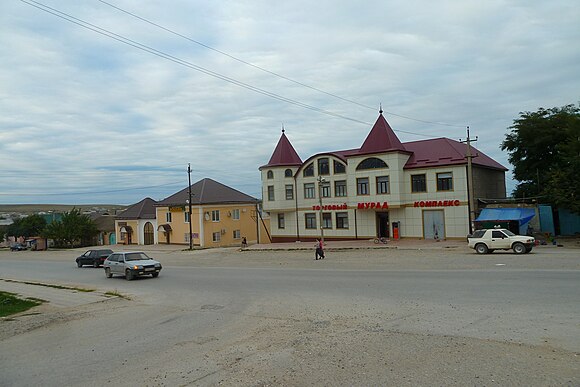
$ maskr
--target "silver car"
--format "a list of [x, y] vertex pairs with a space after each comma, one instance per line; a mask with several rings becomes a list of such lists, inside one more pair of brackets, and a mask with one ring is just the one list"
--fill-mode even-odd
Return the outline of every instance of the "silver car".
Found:
[[124, 275], [127, 280], [131, 280], [138, 276], [151, 275], [155, 278], [158, 277], [162, 267], [161, 263], [151, 258], [143, 252], [120, 252], [109, 255], [103, 264], [105, 272], [107, 278], [111, 278], [114, 275]]

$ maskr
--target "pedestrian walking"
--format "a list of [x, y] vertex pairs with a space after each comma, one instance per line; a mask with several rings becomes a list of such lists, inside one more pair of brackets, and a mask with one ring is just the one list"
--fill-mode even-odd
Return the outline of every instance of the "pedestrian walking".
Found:
[[242, 238], [241, 247], [242, 249], [247, 247], [247, 242], [246, 237], [244, 237]]
[[317, 238], [316, 240], [315, 251], [315, 260], [322, 259], [326, 258], [325, 257], [323, 243], [320, 239]]

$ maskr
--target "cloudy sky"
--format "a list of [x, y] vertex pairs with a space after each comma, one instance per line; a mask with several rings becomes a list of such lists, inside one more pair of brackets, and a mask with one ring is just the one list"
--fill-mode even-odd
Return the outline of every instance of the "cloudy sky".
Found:
[[[538, 1], [534, 0], [351, 1], [191, 0], [148, 1], [136, 0], [4, 0], [0, 2], [0, 204], [43, 203], [88, 204], [132, 204], [147, 196], [160, 200], [187, 186], [187, 164], [191, 163], [193, 183], [207, 176], [255, 197], [261, 197], [259, 166], [267, 163], [280, 136], [282, 127], [303, 160], [318, 152], [359, 148], [376, 120], [381, 103], [388, 122], [403, 142], [439, 137], [465, 139], [467, 125], [478, 139], [474, 146], [511, 169], [499, 145], [519, 112], [579, 103], [580, 97], [580, 8], [575, 0]], [[508, 172], [508, 190], [514, 185]]]

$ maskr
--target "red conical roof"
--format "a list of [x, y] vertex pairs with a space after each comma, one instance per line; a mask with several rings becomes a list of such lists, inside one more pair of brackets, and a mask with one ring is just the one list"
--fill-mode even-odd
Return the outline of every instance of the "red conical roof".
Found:
[[406, 150], [384, 117], [383, 118], [382, 111], [359, 151], [360, 154], [380, 153], [390, 151], [406, 151]]
[[282, 134], [276, 147], [268, 163], [262, 167], [287, 166], [300, 166], [302, 163], [302, 161], [286, 136], [283, 129]]

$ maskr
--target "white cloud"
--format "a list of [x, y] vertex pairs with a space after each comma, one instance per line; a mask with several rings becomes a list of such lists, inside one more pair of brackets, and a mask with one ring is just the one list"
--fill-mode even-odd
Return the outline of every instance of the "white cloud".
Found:
[[[158, 200], [186, 186], [186, 163], [192, 163], [194, 181], [208, 176], [255, 196], [260, 196], [259, 166], [268, 162], [284, 124], [288, 136], [303, 160], [317, 152], [360, 147], [375, 120], [380, 102], [402, 142], [424, 138], [407, 132], [437, 137], [464, 138], [467, 124], [479, 139], [475, 146], [508, 167], [507, 156], [499, 148], [508, 128], [519, 112], [574, 103], [580, 99], [577, 66], [579, 62], [580, 11], [574, 1], [455, 1], [293, 2], [249, 1], [144, 3], [132, 0], [110, 0], [112, 4], [203, 43], [268, 70], [360, 104], [354, 104], [284, 80], [164, 31], [97, 1], [87, 2], [44, 0], [47, 5], [180, 59], [284, 98], [369, 123], [365, 125], [312, 111], [251, 91], [85, 29], [21, 2], [3, 2], [0, 11], [3, 32], [0, 36], [0, 166], [0, 202], [102, 202], [133, 203], [148, 195]], [[457, 125], [445, 126], [404, 119], [397, 115]], [[67, 195], [33, 196], [42, 192]], [[150, 186], [146, 189], [118, 190]]]

